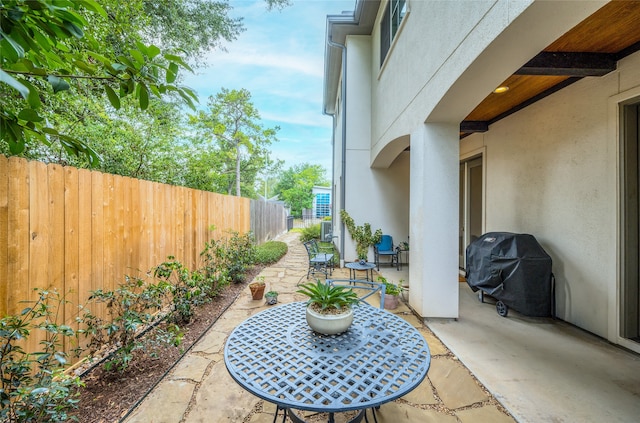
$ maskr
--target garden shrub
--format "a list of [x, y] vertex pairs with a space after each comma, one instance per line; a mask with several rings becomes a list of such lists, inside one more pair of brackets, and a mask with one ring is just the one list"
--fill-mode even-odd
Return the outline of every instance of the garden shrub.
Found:
[[203, 303], [208, 297], [203, 289], [204, 281], [204, 277], [200, 272], [196, 271], [191, 272], [183, 264], [176, 260], [174, 256], [168, 256], [168, 261], [162, 263], [154, 269], [154, 276], [165, 283], [160, 286], [170, 293], [173, 308], [169, 316], [175, 323], [180, 324], [189, 323], [193, 315], [195, 307]]
[[[57, 311], [64, 302], [56, 291], [38, 290], [39, 299], [30, 307], [25, 308], [19, 315], [11, 315], [0, 318], [0, 421], [8, 423], [23, 422], [61, 422], [69, 420], [68, 412], [77, 408], [77, 388], [83, 384], [79, 377], [63, 373], [67, 363], [65, 354], [62, 350], [63, 339], [75, 337], [75, 332], [71, 327], [56, 323]], [[40, 343], [41, 351], [30, 353], [24, 351], [22, 346], [34, 329], [43, 331], [47, 334]]]
[[213, 299], [225, 287], [229, 285], [231, 278], [229, 274], [229, 270], [226, 266], [226, 242], [218, 240], [212, 239], [205, 243], [205, 248], [200, 254], [202, 265], [200, 271], [204, 278], [204, 285], [206, 295]]
[[254, 264], [255, 247], [253, 239], [253, 235], [249, 233], [242, 235], [235, 231], [230, 231], [231, 236], [227, 242], [227, 265], [229, 269], [229, 274], [231, 281], [237, 283], [244, 282], [246, 276], [245, 274], [248, 266]]
[[301, 234], [300, 239], [303, 242], [309, 241], [313, 239], [319, 239], [321, 234], [321, 231], [320, 224], [315, 224], [310, 226], [303, 229]]
[[269, 241], [257, 246], [255, 250], [255, 263], [257, 264], [266, 265], [271, 264], [276, 262], [286, 254], [288, 250], [288, 247], [286, 243], [279, 241]]
[[[156, 284], [146, 283], [143, 279], [126, 276], [125, 283], [120, 285], [115, 291], [96, 290], [90, 292], [89, 303], [105, 304], [108, 317], [104, 319], [92, 314], [89, 306], [82, 307], [83, 315], [78, 319], [85, 327], [77, 332], [81, 332], [88, 340], [87, 349], [90, 357], [105, 350], [116, 349], [105, 361], [105, 369], [109, 371], [113, 370], [124, 371], [128, 368], [136, 350], [147, 350], [148, 347], [157, 345], [157, 341], [151, 337], [139, 337], [139, 332], [153, 324], [160, 317], [157, 312], [161, 310], [167, 298], [167, 289], [166, 282]], [[166, 334], [161, 333], [159, 338], [166, 338]], [[175, 344], [176, 338], [172, 337], [170, 342]], [[154, 354], [151, 349], [150, 355]]]

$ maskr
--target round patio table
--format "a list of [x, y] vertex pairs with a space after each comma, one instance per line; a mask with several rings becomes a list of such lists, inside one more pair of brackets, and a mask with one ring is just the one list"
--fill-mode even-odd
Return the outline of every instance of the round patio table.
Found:
[[231, 376], [243, 388], [260, 398], [277, 405], [275, 420], [279, 411], [283, 409], [294, 422], [302, 422], [291, 410], [302, 410], [329, 413], [329, 423], [334, 421], [333, 413], [357, 410], [361, 411], [353, 421], [360, 421], [367, 408], [373, 408], [406, 395], [424, 380], [430, 365], [430, 352], [426, 341], [419, 331], [403, 319], [384, 310], [365, 304], [354, 307], [354, 322], [348, 331], [337, 335], [323, 335], [315, 333], [306, 323], [304, 302], [295, 302], [267, 309], [247, 319], [234, 329], [227, 340], [224, 350], [224, 362]]
[[[359, 262], [351, 262], [345, 264], [345, 267], [349, 268], [350, 272], [350, 279], [357, 279], [356, 271], [364, 271], [366, 280], [369, 281], [369, 280], [373, 281], [373, 269], [377, 266], [373, 263], [366, 262], [362, 264]], [[369, 273], [371, 274], [371, 278], [369, 278]]]

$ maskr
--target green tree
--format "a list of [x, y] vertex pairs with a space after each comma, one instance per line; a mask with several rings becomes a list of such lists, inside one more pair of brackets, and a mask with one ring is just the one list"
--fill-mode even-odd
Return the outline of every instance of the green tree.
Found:
[[18, 154], [23, 151], [27, 142], [32, 140], [49, 146], [56, 140], [70, 153], [83, 154], [94, 164], [99, 158], [87, 143], [62, 133], [48, 123], [42, 115], [43, 102], [49, 95], [68, 90], [82, 80], [90, 81], [106, 95], [114, 108], [119, 109], [123, 98], [130, 96], [134, 97], [142, 110], [147, 109], [150, 97], [172, 92], [177, 94], [193, 108], [197, 97], [193, 91], [175, 83], [179, 69], [191, 69], [180, 56], [169, 52], [164, 52], [157, 46], [138, 42], [127, 51], [119, 55], [85, 32], [91, 20], [108, 19], [107, 11], [94, 0], [59, 0], [55, 2], [40, 0], [3, 0], [0, 9], [0, 136], [12, 153]]
[[295, 216], [301, 216], [303, 209], [311, 208], [313, 204], [313, 195], [312, 190], [314, 186], [330, 186], [329, 182], [325, 179], [325, 169], [318, 165], [312, 165], [308, 163], [296, 165], [283, 172], [275, 188], [275, 191], [291, 210], [291, 214]]
[[[25, 155], [25, 147], [33, 148], [32, 156], [42, 154], [55, 143], [60, 146], [50, 159], [60, 156], [60, 149], [68, 155], [84, 155], [93, 166], [98, 162], [98, 155], [91, 147], [91, 141], [71, 136], [55, 124], [62, 120], [62, 127], [75, 125], [78, 117], [92, 117], [84, 107], [72, 108], [65, 105], [78, 103], [76, 96], [88, 102], [102, 100], [106, 97], [115, 109], [119, 109], [127, 96], [133, 98], [139, 109], [146, 110], [154, 100], [173, 96], [193, 107], [197, 99], [193, 91], [178, 84], [180, 71], [191, 67], [208, 50], [219, 47], [223, 39], [231, 41], [243, 30], [241, 18], [229, 18], [231, 7], [228, 1], [193, 0], [103, 0], [99, 3], [95, 0], [1, 0], [0, 5], [0, 151], [15, 155]], [[265, 0], [269, 9], [287, 6], [289, 0]]]
[[255, 197], [255, 180], [258, 172], [270, 162], [270, 152], [266, 147], [277, 140], [276, 134], [280, 127], [270, 128], [264, 128], [260, 123], [260, 114], [251, 101], [251, 95], [247, 89], [235, 90], [222, 89], [220, 93], [209, 97], [208, 106], [209, 112], [201, 111], [196, 115], [192, 116], [190, 121], [198, 132], [198, 136], [204, 140], [211, 140], [209, 148], [215, 148], [222, 159], [216, 163], [220, 167], [216, 170], [221, 177], [218, 181], [227, 194], [231, 195], [235, 186], [235, 195], [251, 197]]

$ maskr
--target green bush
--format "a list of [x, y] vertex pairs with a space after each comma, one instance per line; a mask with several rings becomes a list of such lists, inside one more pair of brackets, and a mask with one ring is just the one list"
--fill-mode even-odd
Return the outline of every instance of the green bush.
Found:
[[255, 247], [253, 239], [253, 235], [249, 233], [242, 235], [235, 231], [230, 231], [231, 237], [227, 240], [226, 263], [229, 270], [229, 275], [232, 281], [236, 283], [245, 282], [247, 267], [254, 263]]
[[93, 314], [90, 307], [83, 307], [83, 315], [78, 319], [85, 327], [77, 332], [83, 334], [88, 340], [87, 350], [91, 356], [105, 349], [118, 349], [105, 361], [105, 369], [109, 371], [113, 370], [124, 371], [128, 368], [136, 350], [146, 350], [149, 345], [154, 344], [154, 340], [150, 338], [139, 338], [137, 333], [156, 321], [157, 317], [155, 313], [161, 309], [167, 297], [166, 281], [158, 284], [146, 284], [143, 279], [126, 276], [125, 283], [120, 285], [115, 291], [96, 290], [91, 292], [89, 302], [105, 304], [107, 312], [107, 317], [103, 319]]
[[286, 254], [288, 250], [288, 247], [286, 243], [279, 241], [268, 241], [256, 247], [255, 252], [255, 264], [261, 264], [266, 265], [271, 264], [276, 262]]
[[245, 280], [247, 267], [254, 264], [255, 258], [255, 247], [253, 239], [253, 235], [249, 233], [242, 235], [235, 231], [229, 231], [230, 237], [218, 240], [212, 239], [205, 244], [205, 248], [200, 255], [202, 262], [201, 272], [204, 276], [205, 281], [209, 286], [209, 296], [216, 296], [220, 289], [232, 282], [239, 283]]
[[204, 282], [204, 276], [196, 270], [192, 272], [172, 256], [168, 256], [168, 261], [164, 262], [154, 269], [154, 276], [165, 282], [164, 288], [170, 292], [173, 309], [170, 315], [171, 319], [178, 324], [189, 323], [194, 313], [194, 308], [199, 305], [204, 303], [208, 296], [203, 288]]
[[[66, 356], [62, 349], [63, 337], [68, 338], [75, 337], [75, 333], [70, 326], [56, 324], [56, 319], [60, 305], [65, 303], [55, 291], [37, 290], [40, 298], [31, 306], [26, 308], [18, 315], [11, 315], [0, 318], [0, 421], [6, 423], [29, 422], [66, 422], [70, 417], [67, 412], [77, 407], [77, 388], [83, 385], [79, 377], [63, 373], [67, 363]], [[40, 343], [41, 351], [31, 353], [24, 351], [22, 346], [33, 330], [45, 331], [46, 335]]]
[[313, 239], [319, 239], [321, 234], [321, 231], [320, 224], [316, 224], [310, 226], [303, 229], [302, 232], [300, 239], [303, 242], [309, 241]]

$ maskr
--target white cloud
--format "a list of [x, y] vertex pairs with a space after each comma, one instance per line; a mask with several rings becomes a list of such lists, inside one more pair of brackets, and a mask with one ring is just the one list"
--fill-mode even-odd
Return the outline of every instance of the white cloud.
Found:
[[229, 89], [245, 88], [252, 93], [252, 101], [259, 111], [266, 127], [281, 126], [278, 136], [280, 141], [271, 147], [273, 158], [285, 160], [285, 168], [304, 162], [323, 165], [330, 172], [331, 154], [332, 119], [322, 114], [323, 85], [326, 20], [326, 14], [338, 14], [345, 10], [353, 10], [356, 1], [320, 0], [293, 0], [293, 5], [282, 10], [267, 12], [264, 0], [241, 1], [231, 0], [230, 4], [234, 7], [233, 16], [242, 16], [246, 30], [236, 40], [226, 45], [227, 52], [220, 51], [212, 52], [207, 57], [208, 67], [198, 71], [196, 75], [188, 75], [184, 83], [198, 92], [200, 99], [200, 107], [205, 109], [208, 97], [219, 92], [222, 87]]

